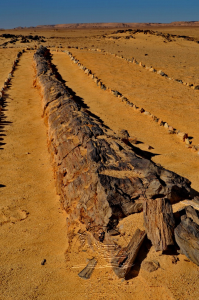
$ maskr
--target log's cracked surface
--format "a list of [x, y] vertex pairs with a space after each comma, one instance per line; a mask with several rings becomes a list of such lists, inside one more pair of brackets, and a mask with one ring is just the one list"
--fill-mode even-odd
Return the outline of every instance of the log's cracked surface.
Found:
[[148, 237], [152, 242], [154, 246], [156, 251], [161, 251], [167, 250], [169, 246], [174, 246], [174, 232], [175, 222], [173, 214], [172, 207], [168, 199], [164, 198], [160, 198], [158, 199], [151, 199], [144, 202], [144, 222]]
[[180, 248], [180, 252], [185, 255], [192, 261], [199, 266], [199, 212], [196, 210], [191, 206], [187, 206], [182, 212], [181, 221], [179, 225], [174, 230], [176, 242]]
[[57, 191], [61, 198], [61, 202], [64, 208], [69, 214], [71, 220], [76, 220], [86, 224], [88, 229], [95, 232], [95, 236], [103, 242], [104, 232], [114, 227], [117, 223], [119, 219], [128, 215], [142, 210], [142, 203], [148, 199], [165, 196], [172, 204], [188, 197], [190, 189], [190, 181], [157, 165], [151, 161], [143, 158], [135, 154], [122, 140], [115, 137], [114, 134], [108, 136], [106, 127], [96, 118], [92, 116], [89, 112], [82, 109], [81, 105], [74, 100], [63, 83], [57, 79], [59, 75], [53, 71], [49, 50], [46, 48], [42, 47], [34, 54], [34, 59], [36, 71], [36, 78], [35, 83], [41, 90], [43, 111], [43, 115], [48, 128], [48, 144], [52, 157], [56, 181]]

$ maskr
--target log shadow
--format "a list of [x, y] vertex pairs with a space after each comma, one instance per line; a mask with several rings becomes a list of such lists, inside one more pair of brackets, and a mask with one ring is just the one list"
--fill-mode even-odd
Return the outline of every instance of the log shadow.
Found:
[[[159, 155], [161, 154], [156, 153], [152, 153], [148, 151], [141, 150], [141, 149], [137, 147], [132, 144], [127, 140], [126, 139], [122, 139], [125, 144], [129, 146], [134, 153], [139, 156], [146, 159], [151, 160], [151, 158], [155, 156]], [[138, 144], [143, 143], [139, 141]]]
[[[5, 111], [7, 111], [6, 107], [8, 106], [7, 99], [9, 98], [9, 94], [7, 93], [6, 92], [3, 96], [2, 100], [0, 102], [1, 107], [2, 105], [2, 109], [0, 117], [0, 150], [1, 150], [5, 149], [1, 146], [3, 146], [7, 143], [4, 143], [4, 137], [7, 135], [3, 132], [5, 132], [5, 127], [8, 125], [12, 124], [13, 122], [7, 120], [7, 116], [5, 115]], [[11, 84], [9, 84], [8, 89], [10, 85], [11, 87]]]
[[139, 274], [141, 267], [142, 262], [143, 262], [150, 250], [152, 246], [152, 244], [150, 240], [146, 237], [142, 245], [131, 269], [129, 273], [126, 275], [125, 280], [130, 280], [137, 277]]
[[71, 96], [72, 96], [74, 101], [82, 107], [85, 111], [85, 112], [89, 114], [89, 116], [95, 119], [105, 128], [107, 129], [111, 129], [106, 125], [105, 125], [103, 120], [98, 116], [93, 113], [89, 110], [90, 107], [84, 102], [83, 98], [79, 97], [69, 86], [66, 85], [67, 81], [64, 80], [61, 75], [58, 71], [58, 69], [56, 65], [54, 65], [51, 61], [51, 65], [53, 72], [58, 80], [59, 80], [64, 84], [67, 89], [67, 90]]
[[192, 188], [191, 187], [190, 194], [190, 199], [194, 199], [195, 197], [199, 197], [199, 192]]

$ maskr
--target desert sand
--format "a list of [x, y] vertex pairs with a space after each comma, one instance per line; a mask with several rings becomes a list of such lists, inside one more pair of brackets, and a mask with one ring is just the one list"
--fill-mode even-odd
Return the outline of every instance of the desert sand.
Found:
[[[199, 152], [187, 147], [175, 134], [168, 134], [167, 130], [145, 115], [137, 112], [109, 92], [101, 89], [81, 70], [69, 58], [63, 51], [68, 50], [86, 67], [90, 69], [107, 86], [120, 92], [132, 102], [160, 118], [181, 131], [188, 133], [194, 145], [199, 145], [198, 104], [199, 91], [175, 81], [167, 79], [111, 54], [117, 54], [129, 59], [133, 57], [139, 62], [163, 71], [171, 77], [195, 85], [199, 85], [199, 64], [198, 43], [181, 38], [174, 38], [169, 42], [160, 36], [138, 33], [133, 38], [125, 39], [131, 32], [115, 33], [118, 29], [61, 29], [33, 28], [3, 31], [0, 34], [8, 33], [18, 35], [36, 35], [43, 36], [46, 42], [37, 41], [8, 43], [0, 48], [0, 88], [3, 83], [19, 50], [29, 47], [21, 57], [10, 86], [5, 95], [0, 125], [0, 163], [1, 167], [0, 178], [0, 299], [103, 299], [190, 300], [199, 298], [198, 284], [199, 280], [198, 266], [189, 261], [184, 255], [162, 255], [149, 245], [145, 245], [129, 277], [121, 280], [113, 272], [106, 256], [106, 249], [90, 235], [85, 232], [84, 226], [77, 228], [69, 237], [67, 230], [66, 213], [62, 209], [56, 193], [52, 167], [47, 147], [46, 133], [47, 129], [42, 119], [41, 98], [39, 91], [33, 87], [34, 74], [33, 61], [34, 48], [41, 44], [50, 47], [53, 61], [65, 83], [84, 103], [92, 113], [96, 115], [116, 133], [122, 129], [128, 130], [129, 134], [136, 137], [139, 143], [135, 146], [150, 153], [154, 162], [189, 179], [192, 183], [192, 188], [199, 192]], [[122, 246], [126, 245], [138, 226], [143, 229], [143, 214], [132, 215], [120, 221], [119, 225], [122, 236]], [[199, 27], [161, 27], [154, 30], [166, 33], [190, 36], [199, 40]], [[84, 280], [77, 276], [92, 257], [96, 258], [98, 263], [90, 279]], [[150, 274], [140, 266], [144, 260], [155, 260], [160, 264], [160, 268]], [[173, 206], [174, 211], [185, 204], [180, 203]], [[0, 36], [0, 45], [9, 40]], [[45, 258], [45, 265], [40, 265]], [[92, 51], [98, 49], [106, 51]]]

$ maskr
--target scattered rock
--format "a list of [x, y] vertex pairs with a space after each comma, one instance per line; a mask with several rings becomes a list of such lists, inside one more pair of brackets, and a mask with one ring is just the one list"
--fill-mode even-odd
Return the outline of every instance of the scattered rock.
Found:
[[148, 272], [152, 272], [156, 271], [159, 267], [160, 266], [152, 261], [143, 261], [141, 265], [141, 268], [146, 271]]
[[97, 260], [94, 258], [90, 260], [87, 265], [87, 266], [77, 275], [83, 279], [90, 279], [91, 276], [97, 263]]
[[178, 138], [179, 137], [181, 141], [185, 142], [185, 139], [188, 139], [188, 134], [183, 132], [180, 132], [180, 130], [177, 134]]
[[163, 76], [166, 74], [162, 71], [160, 69], [158, 72], [157, 70], [157, 74]]
[[149, 70], [151, 72], [155, 72], [155, 70], [152, 66]]
[[46, 259], [43, 259], [41, 263], [41, 265], [45, 265], [46, 261]]
[[122, 139], [128, 139], [130, 136], [127, 130], [122, 129], [122, 131], [121, 129], [118, 133], [118, 137]]
[[190, 138], [185, 138], [185, 141], [186, 145], [190, 145], [191, 143], [192, 142], [188, 139]]

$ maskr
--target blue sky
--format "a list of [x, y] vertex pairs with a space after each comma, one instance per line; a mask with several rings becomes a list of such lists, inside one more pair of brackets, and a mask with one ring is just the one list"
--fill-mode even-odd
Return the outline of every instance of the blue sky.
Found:
[[12, 28], [20, 26], [31, 26], [68, 23], [81, 23], [104, 22], [155, 22], [168, 23], [174, 21], [199, 21], [199, 0], [115, 0], [33, 0], [1, 0], [0, 9], [0, 28]]

